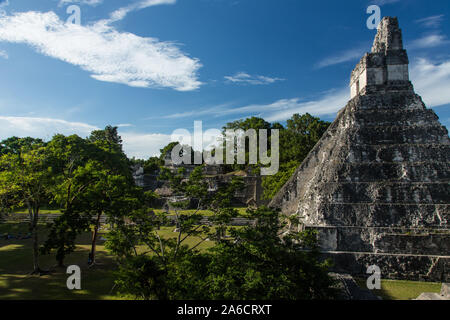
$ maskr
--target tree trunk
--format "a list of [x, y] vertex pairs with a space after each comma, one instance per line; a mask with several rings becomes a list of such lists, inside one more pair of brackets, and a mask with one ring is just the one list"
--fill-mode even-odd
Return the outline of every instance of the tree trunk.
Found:
[[39, 274], [41, 270], [40, 271], [39, 262], [39, 258], [38, 237], [38, 233], [37, 226], [39, 213], [39, 209], [38, 207], [32, 208], [29, 205], [30, 223], [30, 230], [32, 234], [33, 248], [33, 274]]
[[91, 251], [90, 256], [90, 265], [94, 265], [95, 264], [96, 248], [96, 244], [98, 235], [98, 231], [100, 226], [100, 220], [102, 213], [103, 212], [99, 212], [97, 215], [96, 223], [94, 229], [92, 239]]

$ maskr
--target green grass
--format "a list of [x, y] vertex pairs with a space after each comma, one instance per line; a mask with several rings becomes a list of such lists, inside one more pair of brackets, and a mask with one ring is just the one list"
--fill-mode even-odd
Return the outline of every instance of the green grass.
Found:
[[[60, 209], [40, 209], [39, 212], [39, 214], [61, 214], [61, 213]], [[21, 209], [14, 211], [14, 213], [24, 213], [29, 214], [28, 209]]]
[[[426, 292], [439, 293], [441, 289], [442, 283], [424, 282], [413, 281], [399, 280], [381, 280], [381, 290], [374, 290], [373, 292], [374, 294], [383, 298], [383, 300], [410, 300], [415, 299], [422, 293]], [[355, 279], [360, 287], [366, 288], [366, 279]]]
[[[196, 212], [204, 216], [212, 216], [213, 214], [214, 213], [210, 210], [198, 210], [193, 209], [189, 210], [180, 210], [180, 213], [183, 214], [193, 214]], [[238, 211], [239, 216], [241, 216], [245, 215], [247, 208], [245, 207], [240, 207], [236, 208]], [[154, 209], [155, 213], [162, 213], [166, 212], [166, 210], [160, 209]], [[169, 214], [174, 215], [175, 215], [175, 213], [172, 209], [171, 211], [170, 209]]]
[[[41, 214], [61, 214], [61, 211], [58, 209], [42, 209], [38, 212]], [[198, 213], [204, 216], [210, 216], [214, 213], [213, 212], [209, 210], [199, 210], [198, 209]], [[247, 208], [245, 207], [240, 207], [236, 208], [238, 211], [240, 216], [243, 216], [246, 212]], [[185, 214], [194, 214], [197, 210], [193, 209], [189, 209], [191, 210], [180, 210], [180, 213]], [[26, 209], [21, 209], [14, 211], [14, 213], [28, 214], [28, 210]], [[154, 209], [155, 213], [161, 213], [166, 212], [165, 210], [161, 209]], [[175, 212], [173, 211], [169, 211], [169, 214], [173, 214], [174, 216]]]
[[[13, 239], [7, 240], [0, 239], [0, 300], [52, 299], [59, 300], [79, 299], [88, 300], [115, 299], [126, 299], [123, 297], [119, 297], [113, 289], [114, 285], [114, 274], [115, 266], [113, 258], [105, 248], [104, 241], [99, 240], [97, 246], [97, 260], [99, 264], [93, 268], [88, 268], [87, 259], [90, 248], [90, 233], [85, 233], [78, 238], [76, 251], [67, 257], [65, 261], [65, 265], [79, 265], [82, 271], [81, 284], [82, 290], [68, 290], [66, 286], [67, 275], [64, 269], [57, 268], [54, 255], [40, 256], [40, 265], [43, 270], [52, 270], [49, 275], [42, 276], [28, 275], [32, 269], [32, 243], [30, 239], [24, 240]], [[2, 234], [9, 233], [15, 235], [19, 233], [24, 234], [28, 233], [28, 223], [0, 223], [0, 230]], [[174, 232], [175, 227], [163, 227], [158, 232], [162, 238], [175, 238], [179, 234]], [[197, 244], [202, 239], [194, 237], [190, 237], [183, 243], [191, 247]], [[43, 225], [39, 225], [39, 238], [41, 244], [46, 238], [46, 231]], [[204, 241], [197, 249], [204, 250], [214, 245], [213, 241]], [[145, 248], [138, 248], [139, 252]]]
[[[126, 299], [123, 297], [119, 297], [113, 289], [115, 264], [113, 258], [104, 247], [104, 241], [98, 240], [97, 255], [99, 264], [93, 268], [87, 268], [87, 259], [90, 247], [90, 233], [85, 233], [78, 238], [76, 251], [66, 258], [66, 265], [76, 264], [82, 268], [82, 290], [69, 291], [66, 286], [67, 275], [64, 269], [55, 268], [56, 261], [53, 255], [40, 256], [40, 266], [46, 270], [52, 269], [52, 273], [41, 277], [28, 275], [32, 268], [32, 243], [30, 239], [24, 240], [0, 240], [0, 300], [15, 299], [82, 299], [89, 300], [112, 299]], [[386, 300], [405, 300], [414, 299], [424, 292], [440, 292], [441, 283], [432, 283], [408, 281], [382, 280], [382, 289], [373, 292]], [[0, 228], [0, 233], [23, 234], [28, 233], [28, 225], [24, 223], [1, 223]], [[176, 227], [162, 227], [158, 232], [160, 236], [167, 239], [177, 237], [178, 233], [173, 232]], [[201, 239], [192, 237], [183, 243], [192, 247], [198, 243]], [[205, 241], [198, 248], [202, 251], [215, 245], [212, 241]], [[46, 230], [40, 225], [39, 237], [41, 242], [46, 239]], [[356, 279], [360, 287], [365, 287], [365, 279]], [[139, 248], [139, 252], [145, 248]]]
[[[66, 286], [67, 275], [65, 269], [57, 268], [54, 255], [40, 256], [40, 265], [43, 270], [51, 270], [50, 274], [45, 276], [29, 275], [32, 268], [32, 239], [20, 240], [16, 239], [0, 240], [0, 300], [17, 299], [64, 299], [117, 299], [111, 290], [114, 284], [113, 271], [115, 266], [112, 258], [105, 249], [103, 241], [99, 241], [97, 247], [97, 254], [99, 265], [88, 269], [87, 259], [90, 248], [90, 234], [86, 233], [80, 236], [77, 240], [78, 245], [74, 253], [68, 256], [65, 262], [66, 266], [74, 264], [80, 266], [82, 274], [81, 290], [68, 290]], [[0, 233], [9, 233], [15, 235], [19, 233], [24, 234], [28, 233], [28, 223], [1, 223], [0, 228]], [[39, 225], [39, 238], [41, 244], [45, 240], [47, 233], [43, 225]]]

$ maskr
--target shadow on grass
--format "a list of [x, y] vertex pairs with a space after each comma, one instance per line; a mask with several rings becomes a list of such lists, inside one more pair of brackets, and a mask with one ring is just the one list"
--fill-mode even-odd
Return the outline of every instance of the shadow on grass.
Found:
[[[51, 270], [50, 274], [43, 276], [28, 275], [32, 269], [32, 243], [31, 239], [23, 240], [16, 239], [0, 240], [0, 300], [15, 299], [85, 299], [89, 300], [106, 299], [117, 299], [112, 291], [114, 283], [113, 273], [115, 266], [113, 259], [104, 248], [103, 241], [99, 241], [97, 247], [97, 260], [100, 264], [88, 269], [87, 262], [90, 246], [90, 234], [86, 233], [81, 236], [75, 251], [65, 259], [65, 266], [78, 265], [81, 269], [81, 290], [68, 290], [66, 284], [68, 276], [65, 268], [57, 268], [54, 254], [39, 257], [42, 270]], [[5, 230], [12, 234], [20, 232], [27, 228], [27, 224], [11, 224], [7, 226], [2, 224], [0, 233]], [[40, 235], [41, 243], [46, 239], [45, 231], [40, 227]]]

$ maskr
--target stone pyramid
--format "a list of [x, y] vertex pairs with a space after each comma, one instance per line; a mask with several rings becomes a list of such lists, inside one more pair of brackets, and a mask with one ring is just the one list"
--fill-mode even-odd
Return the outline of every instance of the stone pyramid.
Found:
[[402, 34], [397, 18], [386, 17], [380, 22], [371, 52], [364, 55], [351, 74], [350, 86], [351, 98], [324, 135], [293, 175], [271, 202], [270, 206], [280, 208], [287, 215], [296, 214], [301, 218], [306, 228], [313, 228], [319, 231], [319, 238], [323, 252], [334, 259], [337, 269], [355, 274], [365, 274], [367, 266], [375, 264], [381, 268], [383, 278], [419, 279], [440, 281], [449, 279], [450, 269], [450, 142], [447, 129], [441, 125], [436, 114], [425, 106], [420, 96], [415, 93], [409, 78], [407, 52], [403, 49]]

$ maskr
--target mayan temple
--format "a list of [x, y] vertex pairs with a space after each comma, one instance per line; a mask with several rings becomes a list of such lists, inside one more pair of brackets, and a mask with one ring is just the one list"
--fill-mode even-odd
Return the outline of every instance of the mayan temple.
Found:
[[402, 35], [397, 18], [386, 17], [381, 22], [370, 53], [365, 54], [352, 72], [350, 82], [351, 100], [338, 114], [331, 126], [293, 175], [272, 201], [270, 206], [280, 208], [284, 214], [300, 216], [306, 228], [318, 229], [321, 247], [325, 255], [332, 258], [338, 271], [354, 274], [366, 274], [367, 267], [375, 264], [381, 268], [382, 278], [436, 281], [450, 281], [450, 142], [447, 129], [441, 125], [436, 114], [425, 106], [420, 96], [416, 94], [409, 79], [407, 51], [403, 49]]

